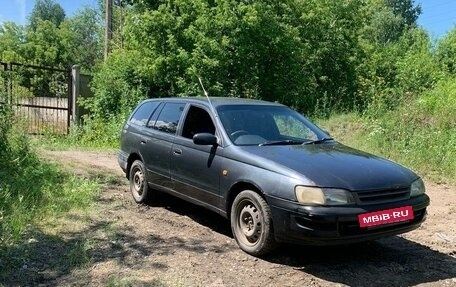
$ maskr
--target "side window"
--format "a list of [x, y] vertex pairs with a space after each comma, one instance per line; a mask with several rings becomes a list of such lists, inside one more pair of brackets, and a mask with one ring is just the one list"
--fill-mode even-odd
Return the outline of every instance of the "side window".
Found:
[[178, 126], [179, 120], [184, 109], [185, 105], [184, 103], [166, 103], [157, 119], [153, 128], [165, 132], [175, 134]]
[[156, 122], [158, 117], [160, 114], [162, 109], [163, 109], [164, 104], [162, 101], [157, 108], [156, 107], [155, 111], [150, 118], [147, 124], [147, 127], [150, 128], [154, 128]]
[[141, 126], [145, 126], [151, 114], [156, 108], [159, 104], [159, 102], [155, 101], [149, 101], [151, 102], [146, 102], [140, 106], [132, 116], [130, 120], [131, 123]]
[[191, 106], [188, 112], [185, 120], [183, 129], [182, 136], [186, 138], [192, 139], [195, 134], [200, 133], [206, 133], [215, 134], [215, 127], [211, 118], [207, 111], [199, 107]]

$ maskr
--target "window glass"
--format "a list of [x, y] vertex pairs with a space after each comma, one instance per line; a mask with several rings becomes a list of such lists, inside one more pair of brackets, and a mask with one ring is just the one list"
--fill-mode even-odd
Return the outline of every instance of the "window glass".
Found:
[[147, 124], [147, 127], [150, 128], [154, 128], [155, 124], [160, 113], [165, 103], [161, 102], [158, 107], [157, 107], [152, 115], [149, 120]]
[[228, 105], [216, 107], [219, 115], [224, 128], [233, 143], [237, 145], [260, 145], [285, 142], [284, 144], [297, 144], [312, 141], [327, 136], [326, 134], [300, 114], [284, 106], [256, 105]]
[[157, 119], [155, 123], [154, 128], [161, 131], [175, 134], [178, 126], [179, 120], [184, 109], [185, 105], [184, 103], [166, 103]]
[[273, 117], [277, 125], [277, 127], [281, 135], [286, 137], [301, 138], [305, 139], [316, 140], [317, 136], [309, 127], [305, 125], [295, 117], [293, 115], [283, 114], [275, 114]]
[[149, 101], [151, 102], [146, 102], [141, 105], [136, 111], [133, 115], [130, 120], [131, 123], [141, 126], [145, 126], [151, 114], [156, 108], [158, 106], [159, 102], [155, 101]]
[[191, 106], [187, 114], [182, 133], [182, 136], [188, 138], [192, 139], [195, 134], [200, 133], [209, 133], [215, 135], [215, 127], [211, 118], [207, 111], [199, 107]]

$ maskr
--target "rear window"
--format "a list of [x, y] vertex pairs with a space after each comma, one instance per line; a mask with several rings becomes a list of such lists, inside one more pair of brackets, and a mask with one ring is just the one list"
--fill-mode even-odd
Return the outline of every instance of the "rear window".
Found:
[[149, 118], [152, 113], [157, 107], [160, 103], [156, 101], [150, 101], [142, 104], [135, 112], [132, 116], [130, 120], [131, 123], [134, 124], [141, 126], [145, 126], [146, 125]]

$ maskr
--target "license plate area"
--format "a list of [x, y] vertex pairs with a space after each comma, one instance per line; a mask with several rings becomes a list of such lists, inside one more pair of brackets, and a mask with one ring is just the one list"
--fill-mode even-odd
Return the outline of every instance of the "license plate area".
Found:
[[375, 227], [388, 224], [398, 223], [411, 220], [414, 218], [413, 210], [412, 206], [407, 206], [385, 210], [367, 213], [361, 214], [358, 215], [359, 227], [366, 227], [370, 228], [375, 226]]

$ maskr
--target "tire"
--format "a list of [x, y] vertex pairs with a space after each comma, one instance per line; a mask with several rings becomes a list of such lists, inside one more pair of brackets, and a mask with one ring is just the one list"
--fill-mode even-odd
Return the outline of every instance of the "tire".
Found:
[[131, 166], [129, 176], [130, 186], [130, 190], [135, 202], [140, 203], [145, 203], [149, 202], [152, 198], [152, 191], [149, 187], [146, 178], [145, 168], [143, 163], [139, 160], [135, 160]]
[[270, 208], [265, 200], [256, 192], [249, 190], [245, 190], [237, 195], [233, 202], [231, 210], [231, 228], [235, 239], [240, 248], [247, 253], [256, 256], [260, 256], [270, 252], [276, 247], [276, 243], [274, 239], [274, 235]]

